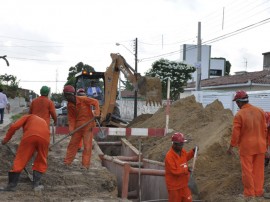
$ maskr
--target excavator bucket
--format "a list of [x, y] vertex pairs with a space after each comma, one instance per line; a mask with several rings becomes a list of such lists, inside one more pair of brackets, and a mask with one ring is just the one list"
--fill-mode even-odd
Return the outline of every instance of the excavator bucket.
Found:
[[153, 102], [154, 107], [157, 103], [157, 105], [162, 105], [162, 87], [160, 79], [156, 77], [151, 77], [143, 76], [138, 79], [138, 89], [140, 94], [145, 97], [146, 101], [146, 105], [150, 104], [149, 105], [151, 106]]

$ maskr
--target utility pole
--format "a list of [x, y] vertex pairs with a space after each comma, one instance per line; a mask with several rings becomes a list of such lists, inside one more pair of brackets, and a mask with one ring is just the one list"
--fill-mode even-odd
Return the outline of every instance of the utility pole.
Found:
[[[137, 37], [134, 41], [134, 46], [135, 52], [134, 50], [135, 54], [135, 74], [136, 84], [137, 82], [137, 61], [138, 63], [137, 58], [137, 50], [138, 48]], [[137, 116], [137, 85], [134, 92], [134, 118], [138, 117]]]
[[197, 74], [196, 85], [196, 91], [200, 91], [201, 89], [200, 82], [201, 84], [201, 22], [198, 22], [198, 28], [197, 45], [197, 59], [196, 70]]

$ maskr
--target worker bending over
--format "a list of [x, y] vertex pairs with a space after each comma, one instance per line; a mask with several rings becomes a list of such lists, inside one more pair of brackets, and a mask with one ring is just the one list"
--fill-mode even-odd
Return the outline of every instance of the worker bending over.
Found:
[[229, 154], [233, 154], [233, 147], [238, 147], [239, 150], [240, 160], [242, 171], [242, 181], [244, 189], [244, 198], [248, 200], [257, 197], [263, 197], [267, 198], [269, 194], [264, 192], [263, 185], [264, 187], [264, 162], [267, 145], [267, 130], [265, 114], [263, 110], [250, 104], [249, 103], [248, 95], [245, 91], [241, 90], [236, 92], [233, 101], [235, 101], [240, 109], [236, 114], [233, 121], [233, 126], [232, 135], [231, 139], [230, 146], [227, 152]]
[[54, 121], [54, 125], [56, 125], [57, 121], [56, 111], [55, 108], [54, 104], [48, 97], [50, 90], [50, 88], [46, 86], [42, 86], [42, 87], [40, 90], [40, 92], [41, 96], [33, 100], [31, 103], [29, 111], [29, 114], [34, 114], [44, 119], [47, 123], [48, 127], [50, 126], [50, 115]]
[[16, 190], [16, 188], [19, 178], [21, 172], [25, 167], [35, 152], [37, 153], [32, 167], [33, 173], [33, 190], [39, 190], [45, 188], [40, 183], [41, 178], [43, 173], [45, 173], [47, 169], [47, 163], [48, 149], [50, 141], [50, 133], [49, 129], [45, 120], [35, 115], [31, 114], [32, 115], [25, 115], [23, 116], [10, 126], [9, 130], [7, 131], [6, 135], [2, 141], [3, 145], [7, 143], [12, 137], [19, 128], [23, 127], [23, 135], [21, 141], [17, 150], [12, 169], [8, 174], [8, 184], [6, 188], [3, 189], [6, 191], [12, 191]]
[[172, 137], [172, 146], [166, 155], [165, 160], [165, 178], [167, 189], [168, 190], [169, 202], [192, 202], [192, 197], [191, 192], [188, 186], [189, 176], [190, 178], [190, 173], [188, 167], [188, 161], [192, 159], [194, 156], [195, 149], [193, 149], [188, 152], [184, 149], [183, 150], [184, 142], [187, 142], [186, 141], [183, 134], [181, 133], [175, 133]]
[[[95, 122], [94, 117], [100, 115], [100, 111], [99, 104], [98, 100], [84, 96], [76, 96], [74, 86], [68, 85], [64, 87], [63, 91], [65, 99], [68, 101], [67, 107], [68, 111], [68, 115], [69, 129], [70, 132], [81, 126], [89, 121], [93, 118], [93, 121], [72, 135], [71, 139], [67, 148], [66, 156], [63, 162], [67, 165], [70, 165], [74, 159], [76, 155], [81, 139], [83, 139], [83, 143], [84, 149], [82, 155], [82, 169], [89, 169], [92, 150], [92, 141], [93, 135], [92, 128], [95, 127]], [[96, 109], [92, 112], [92, 106]]]

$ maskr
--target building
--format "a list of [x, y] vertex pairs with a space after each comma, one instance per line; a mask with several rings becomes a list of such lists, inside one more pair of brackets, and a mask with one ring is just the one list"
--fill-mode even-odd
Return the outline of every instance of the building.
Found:
[[267, 53], [262, 53], [263, 57], [263, 69], [266, 70], [270, 70], [270, 52], [265, 52]]
[[[211, 58], [211, 46], [207, 45], [202, 45], [201, 48], [201, 64], [197, 64], [197, 56], [198, 52], [197, 45], [187, 44], [183, 44], [180, 48], [180, 61], [181, 61], [187, 64], [197, 67], [201, 67], [201, 80], [206, 79], [222, 76], [226, 75], [225, 74], [226, 60], [223, 58]], [[192, 75], [192, 79], [187, 82], [192, 82], [197, 80], [197, 71], [195, 71]]]

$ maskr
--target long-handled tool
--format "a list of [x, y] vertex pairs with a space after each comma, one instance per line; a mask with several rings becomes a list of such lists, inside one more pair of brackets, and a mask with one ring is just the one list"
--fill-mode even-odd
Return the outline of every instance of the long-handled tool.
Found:
[[104, 134], [104, 131], [102, 131], [100, 123], [98, 119], [96, 117], [95, 121], [96, 119], [96, 122], [98, 125], [100, 132], [98, 132], [98, 138], [99, 136], [102, 140], [103, 139], [107, 136]]
[[[31, 182], [33, 182], [33, 176], [28, 172], [26, 168], [24, 168], [24, 170]], [[16, 155], [13, 151], [9, 146], [10, 145], [5, 144], [5, 145], [8, 149], [13, 155], [15, 158]]]
[[74, 130], [64, 137], [53, 144], [48, 148], [50, 149], [56, 145], [61, 142], [68, 137], [70, 137], [71, 136], [82, 128], [84, 127], [95, 120], [95, 118], [92, 118], [92, 119], [88, 121]]
[[193, 158], [192, 169], [190, 173], [190, 177], [189, 179], [188, 186], [193, 194], [197, 195], [198, 197], [199, 195], [199, 190], [194, 178], [193, 179], [193, 174], [195, 166], [195, 164], [197, 157], [198, 152], [198, 148], [196, 145], [195, 150], [194, 156]]

